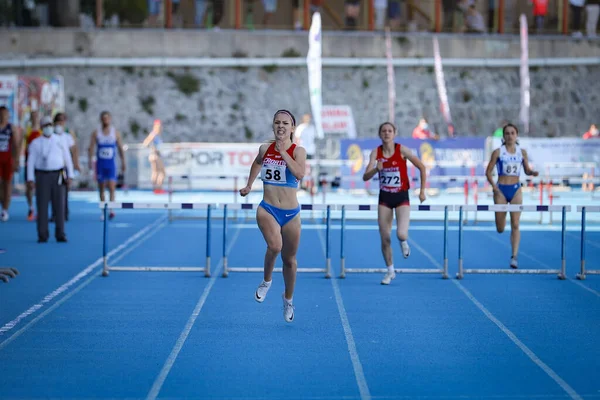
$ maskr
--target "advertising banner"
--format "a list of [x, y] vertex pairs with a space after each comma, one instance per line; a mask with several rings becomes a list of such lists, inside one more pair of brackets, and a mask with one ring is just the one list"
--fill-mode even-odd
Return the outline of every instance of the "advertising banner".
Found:
[[[579, 138], [519, 138], [519, 145], [526, 150], [530, 164], [539, 171], [541, 176], [581, 177], [585, 173], [590, 173], [593, 163], [597, 169], [600, 165], [600, 140], [586, 140]], [[491, 138], [491, 145], [486, 153], [486, 159], [489, 159], [492, 151], [501, 146], [501, 138]], [[595, 177], [600, 173], [595, 170]]]
[[5, 106], [7, 107], [11, 117], [10, 123], [16, 126], [18, 125], [18, 108], [17, 97], [18, 75], [0, 75], [0, 106]]
[[322, 111], [322, 125], [325, 136], [335, 135], [336, 137], [351, 138], [356, 138], [356, 128], [351, 107], [347, 105], [324, 105]]
[[39, 76], [18, 76], [18, 90], [17, 94], [18, 104], [18, 113], [19, 125], [23, 128], [29, 124], [31, 110], [37, 110], [40, 116], [54, 116], [56, 113], [65, 111], [65, 105], [64, 82], [62, 76], [47, 77]]
[[[238, 177], [238, 189], [245, 186], [251, 165], [258, 153], [260, 143], [249, 144], [245, 143], [180, 143], [174, 144], [164, 143], [158, 148], [164, 163], [167, 177], [173, 177], [173, 189], [184, 190], [198, 190], [202, 189], [211, 190], [234, 190], [235, 186], [234, 176]], [[142, 189], [152, 189], [151, 178], [151, 167], [148, 159], [149, 150], [139, 145], [128, 145], [128, 154], [137, 154], [137, 186]], [[261, 180], [257, 179], [253, 187], [258, 188], [262, 187]]]

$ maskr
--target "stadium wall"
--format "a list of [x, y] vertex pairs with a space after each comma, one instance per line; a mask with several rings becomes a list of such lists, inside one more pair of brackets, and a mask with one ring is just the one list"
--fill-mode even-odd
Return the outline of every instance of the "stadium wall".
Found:
[[[298, 118], [310, 111], [307, 71], [306, 67], [94, 67], [4, 68], [0, 73], [39, 76], [62, 76], [64, 80], [64, 102], [70, 125], [87, 143], [90, 132], [97, 127], [99, 112], [109, 109], [117, 127], [124, 133], [126, 142], [141, 142], [145, 131], [151, 129], [153, 120], [158, 117], [163, 123], [164, 140], [170, 142], [253, 142], [266, 140], [271, 134], [270, 127], [273, 112], [280, 107], [292, 110]], [[531, 137], [581, 136], [600, 115], [600, 66], [531, 67]], [[518, 123], [520, 103], [520, 80], [518, 67], [446, 67], [444, 69], [450, 106], [457, 135], [462, 136], [490, 136], [504, 119]], [[379, 123], [388, 119], [386, 66], [371, 67], [323, 67], [323, 105], [348, 105], [352, 111], [357, 137], [373, 137]], [[399, 67], [395, 67], [396, 81], [396, 121], [400, 136], [409, 137], [421, 116], [426, 116], [436, 132], [445, 132], [432, 66]]]

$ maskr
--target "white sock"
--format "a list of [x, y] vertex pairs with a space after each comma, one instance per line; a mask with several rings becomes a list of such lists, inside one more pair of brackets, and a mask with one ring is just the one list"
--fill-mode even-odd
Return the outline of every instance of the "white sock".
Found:
[[265, 281], [263, 278], [263, 283], [268, 287], [270, 287], [272, 283], [272, 281]]
[[288, 300], [285, 296], [285, 293], [283, 297], [285, 302], [289, 304], [292, 304], [293, 298]]
[[394, 271], [394, 265], [392, 265], [394, 264], [390, 265], [387, 267], [388, 271], [388, 272], [393, 273]]

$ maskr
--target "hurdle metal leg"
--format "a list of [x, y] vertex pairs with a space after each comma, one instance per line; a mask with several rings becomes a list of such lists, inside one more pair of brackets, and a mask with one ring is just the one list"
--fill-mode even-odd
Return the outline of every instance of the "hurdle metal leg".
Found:
[[[324, 273], [326, 278], [331, 278], [330, 243], [330, 231], [331, 217], [330, 215], [331, 205], [326, 205], [301, 204], [300, 207], [301, 211], [310, 210], [327, 210], [326, 229], [326, 258], [324, 268], [312, 267], [301, 267], [297, 268], [297, 273]], [[228, 277], [230, 272], [264, 272], [264, 267], [230, 267], [227, 261], [227, 232], [226, 225], [224, 225], [223, 234], [223, 251], [224, 269], [222, 275], [224, 277]], [[234, 209], [239, 209], [248, 211], [257, 209], [259, 204], [243, 203], [241, 204], [228, 204], [229, 208]], [[275, 267], [273, 272], [282, 272], [283, 269]]]
[[223, 268], [222, 277], [228, 277], [228, 273], [227, 250], [227, 212], [228, 206], [226, 203], [223, 207], [224, 211], [223, 218], [223, 227], [222, 250], [222, 262]]
[[346, 212], [345, 206], [342, 206], [341, 211], [341, 232], [340, 237], [341, 235], [340, 250], [341, 257], [340, 262], [340, 278], [345, 278], [346, 274], [345, 261], [345, 253], [344, 249], [345, 249], [344, 245], [345, 241], [344, 239], [345, 225], [345, 210]]
[[108, 220], [108, 203], [105, 203], [103, 210], [103, 243], [103, 269], [102, 276], [107, 277], [109, 274], [108, 262], [107, 257], [107, 234], [108, 226], [107, 228]]
[[458, 241], [458, 268], [457, 279], [462, 279], [464, 276], [463, 262], [462, 247], [463, 225], [462, 223], [463, 207], [459, 207]]
[[585, 236], [586, 222], [586, 206], [581, 207], [581, 233], [580, 256], [580, 273], [576, 274], [577, 279], [582, 280], [586, 280], [585, 257], [585, 240], [586, 234]]
[[585, 280], [588, 275], [600, 275], [600, 269], [592, 270], [586, 269], [586, 248], [585, 244], [586, 236], [586, 224], [587, 212], [600, 212], [600, 206], [578, 206], [578, 211], [580, 211], [582, 215], [581, 218], [581, 233], [580, 256], [580, 272], [576, 275], [577, 279], [581, 280]]
[[458, 268], [457, 279], [462, 279], [465, 274], [557, 274], [557, 277], [562, 280], [566, 279], [566, 212], [570, 210], [570, 206], [557, 206], [541, 205], [537, 206], [521, 205], [511, 205], [505, 204], [504, 205], [458, 206], [459, 214], [459, 220], [462, 219], [463, 209], [473, 209], [474, 206], [480, 211], [510, 212], [535, 211], [543, 212], [558, 211], [562, 211], [561, 249], [561, 267], [558, 269], [512, 269], [508, 268], [504, 269], [465, 269], [463, 266], [463, 230], [461, 225], [459, 225], [458, 252]]
[[[103, 267], [102, 276], [107, 277], [111, 271], [131, 271], [166, 272], [204, 272], [205, 277], [211, 277], [211, 221], [212, 209], [217, 206], [212, 204], [183, 203], [179, 204], [175, 203], [122, 203], [109, 202], [100, 204], [104, 211], [103, 234]], [[188, 267], [166, 266], [155, 267], [143, 266], [127, 267], [129, 266], [110, 266], [108, 263], [107, 240], [108, 232], [108, 208], [118, 208], [133, 209], [137, 208], [144, 209], [169, 209], [173, 208], [182, 209], [207, 209], [206, 246], [206, 263], [204, 267]]]
[[[448, 222], [448, 209], [453, 206], [444, 205], [417, 205], [411, 206], [411, 210], [420, 211], [444, 211], [444, 232], [443, 255], [444, 257], [442, 269], [436, 268], [431, 269], [419, 268], [394, 268], [396, 273], [415, 274], [441, 274], [444, 279], [448, 278], [447, 240]], [[340, 245], [341, 251], [341, 258], [340, 263], [341, 267], [340, 278], [345, 278], [347, 273], [383, 273], [387, 272], [387, 268], [346, 268], [345, 263], [345, 253], [344, 253], [346, 209], [349, 207], [358, 211], [370, 211], [377, 210], [378, 205], [353, 205], [351, 206], [341, 205], [341, 241]]]

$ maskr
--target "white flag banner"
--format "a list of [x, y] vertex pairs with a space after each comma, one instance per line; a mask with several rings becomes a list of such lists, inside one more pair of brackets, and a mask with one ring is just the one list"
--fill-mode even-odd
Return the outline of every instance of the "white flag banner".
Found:
[[454, 137], [454, 126], [452, 120], [446, 88], [440, 52], [437, 37], [434, 36], [433, 40], [434, 50], [434, 59], [436, 83], [439, 97], [441, 110], [444, 120], [447, 125], [448, 134], [450, 137]]
[[385, 33], [386, 39], [386, 47], [387, 69], [388, 91], [388, 110], [389, 114], [388, 119], [390, 122], [395, 123], [395, 103], [396, 99], [395, 84], [394, 68], [393, 66], [392, 49], [391, 36], [389, 28], [390, 27], [386, 27]]
[[525, 134], [529, 134], [529, 119], [530, 97], [530, 82], [528, 60], [528, 28], [526, 15], [522, 14], [520, 17], [520, 28], [521, 50], [520, 76], [521, 80], [521, 88], [520, 121], [523, 126], [523, 130]]
[[309, 48], [307, 56], [308, 79], [312, 117], [315, 125], [317, 138], [321, 139], [324, 138], [321, 113], [322, 111], [322, 43], [321, 18], [319, 12], [315, 12], [312, 16], [312, 21], [309, 33]]

